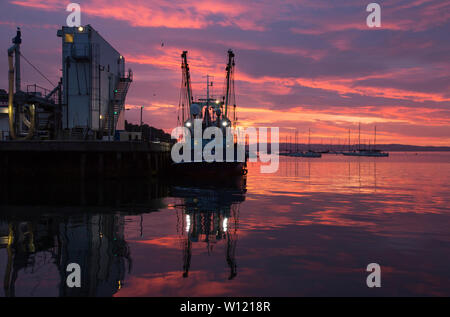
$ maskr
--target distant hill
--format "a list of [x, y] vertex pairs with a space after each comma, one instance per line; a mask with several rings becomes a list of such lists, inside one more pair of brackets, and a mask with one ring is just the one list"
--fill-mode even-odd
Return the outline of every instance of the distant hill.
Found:
[[418, 151], [416, 152], [423, 151], [450, 151], [450, 146], [418, 146], [412, 145], [392, 144], [381, 144], [376, 147], [386, 151]]
[[[416, 152], [427, 151], [431, 152], [450, 151], [450, 146], [418, 146], [414, 145], [392, 144], [377, 144], [376, 148], [384, 151], [399, 152]], [[348, 150], [348, 146], [343, 145], [315, 144], [311, 144], [310, 147], [312, 150], [319, 151], [327, 151], [325, 150], [337, 151]], [[289, 150], [296, 151], [298, 147], [298, 151], [304, 151], [308, 149], [308, 144], [300, 144], [280, 143], [280, 151], [284, 151]]]

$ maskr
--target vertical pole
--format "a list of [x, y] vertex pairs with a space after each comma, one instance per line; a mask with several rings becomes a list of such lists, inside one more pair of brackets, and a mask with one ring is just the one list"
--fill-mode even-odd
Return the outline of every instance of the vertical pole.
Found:
[[140, 126], [141, 138], [141, 142], [143, 139], [143, 134], [142, 136], [143, 132], [143, 106], [141, 106], [140, 113]]
[[101, 65], [98, 65], [98, 76], [99, 74], [98, 83], [98, 94], [99, 102], [98, 106], [99, 112], [99, 131], [102, 131], [102, 126], [101, 103], [101, 74], [102, 68], [101, 70]]
[[80, 166], [80, 174], [81, 180], [84, 180], [86, 176], [86, 155], [84, 152], [82, 155], [81, 153]]
[[350, 129], [349, 127], [348, 134], [348, 150], [350, 153], [351, 145], [350, 142], [351, 144], [350, 135]]
[[[207, 80], [207, 99], [206, 103], [207, 102], [206, 110], [209, 114], [209, 75], [206, 76]], [[207, 123], [207, 127], [209, 124], [209, 120]], [[207, 118], [209, 119], [209, 115]]]
[[310, 127], [309, 129], [308, 144], [308, 151], [311, 151], [311, 143], [310, 145], [311, 138], [310, 133], [311, 135], [310, 131]]
[[292, 151], [292, 137], [290, 134], [289, 139], [289, 153], [293, 152]]
[[375, 124], [374, 131], [374, 151], [376, 148], [376, 126]]
[[362, 149], [361, 148], [360, 133], [360, 123], [359, 121], [358, 132], [358, 150]]
[[16, 88], [16, 92], [22, 91], [21, 90], [21, 76], [20, 57], [20, 43], [18, 44], [16, 44], [15, 55], [15, 74]]
[[112, 130], [114, 121], [113, 112], [113, 104], [111, 101], [111, 76], [109, 76], [108, 91], [108, 97], [109, 95], [108, 102], [109, 100], [108, 105], [109, 108], [108, 113], [109, 113], [108, 120], [109, 130], [108, 132], [109, 136], [108, 138], [110, 142], [111, 140]]

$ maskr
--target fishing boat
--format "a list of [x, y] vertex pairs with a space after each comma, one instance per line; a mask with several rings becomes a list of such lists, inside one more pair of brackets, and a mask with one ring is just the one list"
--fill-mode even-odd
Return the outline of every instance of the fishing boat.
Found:
[[[224, 94], [216, 97], [211, 91], [214, 86], [210, 76], [206, 74], [206, 96], [194, 99], [192, 91], [189, 65], [187, 61], [187, 51], [182, 52], [182, 80], [178, 118], [178, 125], [188, 129], [191, 136], [196, 136], [199, 128], [201, 135], [198, 139], [193, 137], [184, 142], [191, 142], [189, 159], [172, 163], [172, 171], [180, 175], [195, 178], [209, 177], [214, 179], [227, 178], [234, 175], [245, 175], [247, 171], [247, 162], [248, 154], [245, 150], [245, 145], [237, 142], [237, 137], [234, 133], [237, 127], [236, 107], [234, 86], [235, 54], [229, 49], [226, 70], [226, 80]], [[213, 161], [205, 159], [203, 151], [210, 142], [214, 142], [212, 154], [223, 152], [223, 157]], [[204, 131], [211, 127], [219, 128], [222, 133], [222, 140], [216, 141], [220, 136], [215, 135], [212, 139], [204, 138]], [[227, 150], [233, 147], [231, 156]]]
[[[359, 130], [358, 139], [358, 149], [354, 150], [355, 151], [342, 152], [343, 155], [348, 156], [357, 156], [378, 157], [388, 157], [389, 153], [388, 152], [384, 152], [378, 149], [376, 149], [376, 127], [375, 125], [374, 132], [374, 144], [373, 148], [367, 148], [369, 149], [361, 148], [360, 135], [360, 125], [359, 123], [359, 127], [358, 132]], [[349, 132], [349, 148], [350, 146], [350, 130]]]

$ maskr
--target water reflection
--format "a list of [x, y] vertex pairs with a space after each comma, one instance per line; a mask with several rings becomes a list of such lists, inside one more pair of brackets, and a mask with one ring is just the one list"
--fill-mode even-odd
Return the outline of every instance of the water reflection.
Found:
[[[41, 183], [0, 183], [0, 273], [3, 283], [0, 296], [310, 296], [377, 296], [449, 295], [450, 234], [448, 229], [450, 196], [450, 153], [425, 153], [417, 155], [394, 153], [388, 158], [359, 158], [325, 155], [319, 160], [281, 158], [279, 171], [274, 174], [259, 174], [260, 163], [249, 163], [249, 174], [235, 183], [212, 186], [208, 184], [194, 184], [189, 180], [168, 186], [152, 181], [145, 183], [85, 183], [61, 182], [54, 185]], [[382, 266], [382, 288], [375, 291], [366, 287], [366, 265], [374, 261]], [[81, 289], [70, 289], [65, 286], [67, 264], [78, 261], [83, 268]]]
[[[58, 183], [39, 183], [29, 182], [25, 184], [3, 183], [3, 197], [0, 209], [0, 251], [6, 251], [4, 256], [0, 256], [6, 263], [3, 268], [3, 285], [4, 295], [10, 297], [16, 296], [17, 284], [20, 284], [20, 294], [27, 290], [36, 291], [39, 296], [47, 295], [68, 296], [112, 296], [122, 287], [126, 273], [130, 273], [132, 262], [129, 246], [125, 239], [125, 216], [152, 212], [164, 206], [160, 198], [167, 196], [168, 188], [154, 181], [129, 183], [125, 182], [77, 183], [71, 182], [62, 186]], [[78, 263], [81, 268], [81, 288], [70, 288], [66, 286], [67, 266], [71, 263]], [[46, 279], [42, 280], [37, 278], [43, 271], [54, 272]], [[35, 294], [25, 292], [26, 296]], [[38, 281], [33, 285], [33, 279]], [[22, 185], [22, 190], [17, 190]]]
[[237, 268], [235, 256], [236, 243], [238, 238], [239, 216], [239, 209], [240, 203], [244, 201], [246, 192], [245, 177], [234, 178], [234, 183], [230, 186], [215, 187], [211, 188], [193, 187], [174, 186], [171, 191], [171, 195], [181, 199], [181, 204], [177, 205], [177, 232], [180, 238], [183, 255], [183, 277], [188, 278], [191, 264], [192, 254], [192, 244], [197, 243], [204, 243], [209, 256], [212, 253], [215, 245], [222, 242], [226, 244], [226, 252], [225, 259], [230, 271], [228, 279], [231, 280], [237, 275]]
[[[7, 254], [7, 263], [4, 275], [4, 288], [5, 296], [11, 297], [15, 296], [16, 283], [20, 271], [38, 272], [40, 266], [55, 265], [60, 276], [59, 287], [59, 296], [110, 296], [117, 292], [123, 282], [125, 273], [131, 266], [131, 260], [128, 246], [123, 236], [124, 228], [123, 216], [117, 215], [80, 215], [59, 218], [44, 216], [31, 220], [8, 219], [0, 222], [1, 248], [6, 248]], [[74, 262], [81, 266], [81, 288], [70, 288], [66, 287], [67, 265]]]

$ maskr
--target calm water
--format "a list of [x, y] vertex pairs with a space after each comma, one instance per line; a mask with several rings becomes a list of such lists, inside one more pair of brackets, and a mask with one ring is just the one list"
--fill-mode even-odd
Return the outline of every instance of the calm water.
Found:
[[[260, 174], [257, 162], [250, 164], [247, 179], [238, 186], [216, 189], [163, 185], [154, 182], [141, 184], [59, 184], [54, 188], [34, 185], [4, 187], [0, 212], [0, 273], [3, 284], [0, 296], [299, 296], [450, 295], [450, 153], [391, 153], [390, 158], [363, 158], [326, 155], [321, 159], [283, 158], [277, 174]], [[77, 262], [82, 268], [82, 289], [70, 289], [65, 286], [66, 265]], [[381, 265], [381, 289], [369, 289], [366, 285], [366, 266], [373, 262]]]

